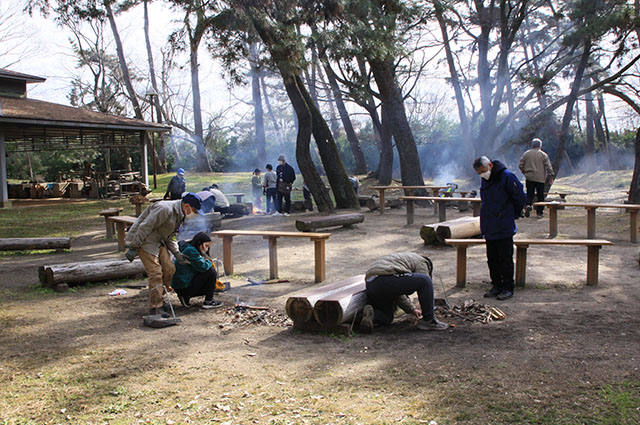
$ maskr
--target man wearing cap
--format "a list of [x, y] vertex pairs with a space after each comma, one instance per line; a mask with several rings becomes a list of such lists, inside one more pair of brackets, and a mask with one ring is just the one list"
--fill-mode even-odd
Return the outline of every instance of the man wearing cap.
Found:
[[178, 245], [174, 238], [179, 228], [185, 221], [195, 218], [201, 209], [201, 200], [196, 194], [188, 193], [181, 200], [156, 202], [147, 208], [136, 220], [127, 233], [125, 239], [128, 249], [126, 257], [131, 262], [136, 256], [140, 257], [149, 279], [149, 314], [160, 314], [164, 317], [169, 317], [169, 307], [164, 303], [163, 286], [169, 287], [175, 268], [169, 255], [170, 251], [179, 263], [187, 261], [179, 250]]
[[[276, 169], [277, 181], [277, 201], [278, 211], [272, 215], [282, 215], [289, 216], [291, 205], [291, 195], [292, 185], [296, 178], [294, 169], [288, 164], [286, 162], [284, 155], [279, 155], [278, 160], [279, 164]], [[283, 206], [283, 200], [285, 201]]]
[[186, 190], [186, 182], [184, 177], [185, 171], [180, 167], [177, 171], [175, 176], [173, 176], [168, 185], [167, 190], [164, 196], [164, 199], [177, 200], [181, 199], [182, 195]]
[[[546, 180], [549, 179], [550, 184], [553, 184], [554, 172], [553, 167], [549, 158], [548, 154], [541, 150], [542, 142], [539, 138], [534, 138], [531, 142], [531, 149], [527, 150], [522, 156], [519, 163], [519, 168], [525, 176], [526, 182], [526, 193], [527, 197], [526, 201], [525, 216], [529, 217], [532, 207], [534, 196], [536, 196], [538, 202], [544, 202], [545, 197], [544, 194]], [[544, 206], [536, 208], [538, 218], [542, 218]]]

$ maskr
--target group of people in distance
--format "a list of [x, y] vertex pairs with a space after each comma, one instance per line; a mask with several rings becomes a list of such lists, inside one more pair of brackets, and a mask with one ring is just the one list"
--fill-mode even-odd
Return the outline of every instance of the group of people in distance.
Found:
[[[218, 198], [215, 185], [197, 194], [187, 193], [174, 200], [174, 190], [184, 190], [184, 170], [180, 169], [169, 185], [164, 201], [154, 203], [144, 211], [131, 227], [126, 236], [128, 250], [126, 256], [130, 261], [139, 256], [149, 277], [149, 313], [169, 317], [170, 310], [164, 298], [165, 288], [173, 287], [183, 307], [191, 307], [191, 298], [204, 296], [203, 309], [217, 308], [223, 304], [213, 299], [218, 277], [214, 263], [209, 255], [211, 237], [203, 232], [197, 234], [189, 241], [178, 243], [174, 237], [181, 225], [196, 217], [203, 209], [213, 208], [207, 201], [212, 196]], [[486, 252], [492, 286], [483, 296], [506, 300], [514, 296], [513, 237], [517, 230], [515, 220], [530, 214], [534, 195], [538, 201], [544, 201], [544, 183], [554, 178], [548, 155], [541, 150], [541, 140], [534, 139], [530, 150], [523, 154], [519, 166], [526, 178], [527, 195], [525, 196], [522, 183], [502, 162], [482, 156], [474, 160], [473, 168], [481, 178], [480, 194], [482, 202], [480, 218], [481, 232], [486, 242]], [[367, 270], [365, 279], [368, 303], [356, 318], [361, 332], [370, 333], [376, 325], [381, 326], [391, 324], [398, 307], [414, 317], [418, 329], [430, 331], [446, 330], [449, 325], [438, 320], [434, 314], [434, 293], [432, 277], [433, 264], [429, 258], [412, 252], [401, 252], [380, 257]], [[276, 172], [269, 163], [264, 178], [260, 180], [260, 170], [255, 170], [252, 180], [254, 199], [261, 198], [262, 193], [267, 194], [267, 212], [278, 210], [274, 214], [288, 215], [291, 205], [290, 195], [295, 176], [293, 168], [286, 163], [284, 156], [280, 155]], [[420, 308], [415, 307], [408, 297], [417, 292]], [[538, 217], [543, 214], [539, 208]]]

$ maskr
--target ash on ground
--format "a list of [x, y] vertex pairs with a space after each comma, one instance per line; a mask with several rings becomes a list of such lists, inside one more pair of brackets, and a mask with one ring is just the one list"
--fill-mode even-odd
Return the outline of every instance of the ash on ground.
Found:
[[285, 328], [293, 326], [293, 322], [286, 314], [282, 313], [275, 309], [267, 308], [261, 308], [257, 309], [249, 306], [240, 305], [236, 305], [224, 312], [224, 322], [219, 324], [218, 327], [222, 333], [228, 333], [235, 329], [255, 325], [279, 327]]
[[472, 300], [466, 300], [450, 307], [446, 302], [444, 305], [436, 306], [435, 311], [441, 318], [456, 318], [470, 322], [483, 323], [485, 324], [495, 320], [506, 320], [506, 314], [501, 310], [499, 308], [479, 303], [471, 299]]

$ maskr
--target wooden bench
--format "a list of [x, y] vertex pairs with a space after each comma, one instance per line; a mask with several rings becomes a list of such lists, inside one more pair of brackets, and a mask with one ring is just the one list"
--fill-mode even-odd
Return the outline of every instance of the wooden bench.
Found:
[[473, 217], [480, 216], [481, 198], [466, 198], [444, 197], [430, 197], [408, 196], [402, 196], [398, 199], [404, 200], [407, 204], [407, 225], [410, 225], [414, 223], [414, 201], [426, 200], [434, 202], [435, 205], [442, 203], [442, 208], [437, 208], [440, 223], [441, 222], [447, 221], [446, 214], [446, 207], [443, 203], [450, 202], [468, 202], [472, 204], [473, 210]]
[[[526, 279], [526, 260], [527, 250], [530, 245], [556, 245], [587, 246], [587, 285], [594, 286], [598, 284], [599, 251], [602, 246], [608, 245], [612, 245], [611, 241], [594, 239], [574, 240], [525, 239], [515, 239], [514, 244], [516, 248], [515, 281], [515, 286], [524, 287]], [[466, 283], [466, 251], [468, 246], [473, 245], [484, 245], [486, 240], [480, 239], [446, 239], [445, 243], [457, 247], [456, 286], [461, 287], [465, 287]]]
[[124, 209], [120, 207], [115, 207], [113, 208], [109, 208], [99, 211], [99, 215], [105, 217], [106, 235], [106, 239], [110, 240], [113, 239], [114, 231], [114, 224], [107, 219], [110, 217], [119, 216], [120, 212]]
[[268, 240], [269, 252], [269, 257], [270, 279], [274, 279], [278, 278], [277, 248], [277, 239], [283, 237], [308, 238], [314, 242], [315, 254], [315, 283], [322, 282], [326, 277], [325, 250], [325, 241], [332, 235], [329, 233], [309, 233], [289, 232], [267, 231], [229, 230], [224, 230], [211, 233], [223, 239], [223, 263], [226, 274], [233, 274], [234, 267], [233, 262], [233, 236], [260, 236]]
[[623, 209], [630, 214], [630, 242], [637, 243], [638, 235], [638, 211], [640, 211], [640, 204], [602, 204], [594, 203], [543, 202], [539, 203], [534, 203], [533, 207], [541, 206], [549, 208], [549, 238], [557, 237], [558, 231], [557, 211], [563, 207], [582, 207], [586, 209], [587, 213], [587, 238], [592, 239], [596, 238], [596, 208], [610, 208]]
[[55, 238], [0, 238], [0, 251], [36, 250], [46, 250], [55, 249], [57, 253], [61, 253], [65, 249], [71, 249], [71, 238], [67, 237], [57, 237]]
[[351, 213], [349, 214], [342, 214], [326, 216], [310, 217], [296, 220], [295, 225], [297, 229], [302, 232], [316, 231], [317, 229], [342, 226], [347, 227], [364, 221], [364, 214], [360, 213]]
[[[385, 206], [385, 196], [384, 192], [387, 190], [406, 190], [408, 196], [413, 196], [414, 190], [431, 190], [433, 197], [437, 197], [440, 189], [445, 189], [450, 186], [373, 186], [372, 189], [378, 190], [379, 194], [379, 205], [381, 206]], [[434, 202], [434, 215], [437, 215], [437, 206]], [[380, 207], [380, 214], [384, 214], [384, 208]]]
[[115, 225], [117, 233], [118, 249], [120, 251], [125, 251], [125, 239], [126, 229], [132, 225], [136, 221], [136, 217], [126, 216], [115, 216], [106, 218], [110, 221]]

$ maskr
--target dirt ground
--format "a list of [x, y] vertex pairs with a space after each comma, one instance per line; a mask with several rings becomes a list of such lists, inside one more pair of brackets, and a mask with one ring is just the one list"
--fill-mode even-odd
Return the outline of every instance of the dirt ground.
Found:
[[[444, 332], [422, 332], [401, 321], [368, 335], [343, 336], [301, 333], [282, 326], [219, 327], [230, 321], [227, 307], [239, 300], [284, 311], [285, 300], [292, 292], [313, 286], [313, 245], [307, 240], [280, 239], [278, 253], [280, 276], [291, 283], [248, 287], [246, 278], [265, 278], [268, 273], [267, 242], [261, 238], [239, 237], [235, 239], [235, 275], [229, 278], [233, 289], [219, 296], [227, 306], [214, 311], [176, 307], [181, 325], [156, 331], [141, 326], [147, 300], [146, 290], [128, 288], [125, 296], [106, 295], [121, 283], [95, 284], [59, 294], [37, 288], [37, 266], [118, 256], [115, 242], [104, 241], [103, 227], [75, 239], [71, 253], [3, 257], [0, 266], [0, 424], [89, 423], [127, 424], [134, 423], [173, 424], [191, 423], [246, 424], [512, 424], [516, 423], [565, 424], [640, 424], [640, 354], [638, 245], [629, 243], [629, 216], [621, 211], [605, 210], [597, 212], [597, 235], [615, 243], [600, 251], [600, 279], [598, 287], [586, 287], [586, 247], [531, 247], [528, 252], [527, 288], [517, 290], [513, 300], [487, 302], [500, 307], [507, 315], [506, 321], [478, 324], [458, 321], [456, 327]], [[431, 208], [417, 208], [415, 225], [406, 227], [404, 207], [381, 216], [376, 212], [365, 212], [365, 222], [350, 229], [332, 229], [326, 248], [328, 283], [362, 273], [377, 256], [398, 251], [415, 251], [433, 258], [436, 295], [453, 303], [473, 299], [484, 303], [483, 295], [489, 276], [483, 247], [469, 248], [467, 288], [455, 289], [455, 250], [445, 246], [424, 246], [419, 236], [420, 225], [437, 221]], [[295, 215], [288, 217], [253, 217], [224, 221], [223, 229], [294, 230]], [[586, 238], [586, 212], [573, 207], [559, 212], [559, 238]], [[548, 234], [548, 219], [520, 219], [518, 237], [541, 238]], [[221, 242], [216, 241], [211, 252], [222, 258]], [[448, 209], [448, 218], [471, 215]], [[615, 195], [603, 192], [599, 199], [610, 202]], [[569, 200], [585, 200], [576, 195]]]

